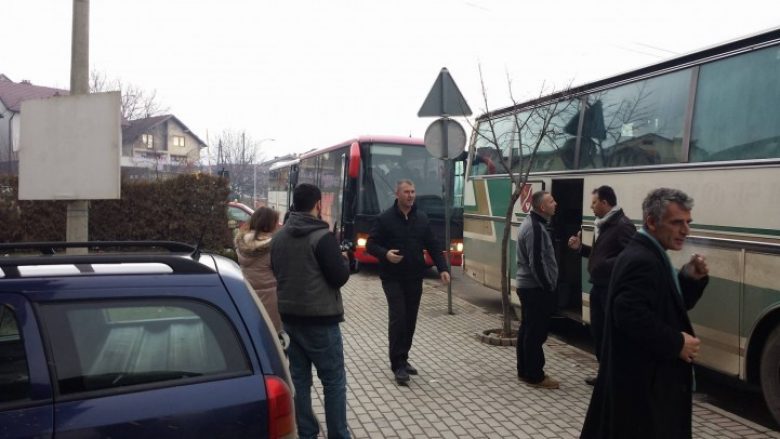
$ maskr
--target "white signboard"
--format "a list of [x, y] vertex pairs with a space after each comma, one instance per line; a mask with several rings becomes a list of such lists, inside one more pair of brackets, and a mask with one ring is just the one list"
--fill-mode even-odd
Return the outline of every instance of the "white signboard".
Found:
[[19, 200], [69, 200], [120, 199], [121, 116], [119, 91], [24, 101], [21, 106], [21, 116], [19, 159]]

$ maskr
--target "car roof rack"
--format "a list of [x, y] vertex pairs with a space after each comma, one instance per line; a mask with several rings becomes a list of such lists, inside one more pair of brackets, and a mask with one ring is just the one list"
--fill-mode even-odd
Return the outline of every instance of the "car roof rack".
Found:
[[[154, 263], [168, 265], [174, 273], [204, 274], [209, 273], [213, 274], [214, 270], [198, 261], [200, 254], [196, 247], [183, 243], [171, 241], [95, 241], [91, 242], [44, 242], [4, 243], [0, 244], [0, 266], [6, 278], [22, 278], [18, 266], [74, 265], [81, 268], [93, 264]], [[57, 249], [83, 248], [94, 251], [86, 254], [58, 253]], [[133, 251], [107, 252], [116, 249], [138, 249]], [[25, 253], [14, 255], [20, 251]], [[29, 254], [35, 251], [39, 254]], [[83, 272], [90, 272], [89, 268]]]

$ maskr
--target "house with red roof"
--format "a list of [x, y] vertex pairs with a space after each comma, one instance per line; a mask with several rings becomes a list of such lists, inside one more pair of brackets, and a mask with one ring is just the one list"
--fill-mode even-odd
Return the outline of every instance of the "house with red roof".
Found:
[[[180, 120], [176, 116], [168, 114], [122, 122], [122, 142], [121, 165], [123, 178], [155, 178], [166, 175], [193, 171], [199, 163], [200, 150], [208, 146]], [[69, 95], [68, 90], [34, 85], [29, 81], [24, 80], [17, 82], [0, 73], [0, 174], [18, 174], [19, 125], [22, 117], [20, 104], [26, 100]]]

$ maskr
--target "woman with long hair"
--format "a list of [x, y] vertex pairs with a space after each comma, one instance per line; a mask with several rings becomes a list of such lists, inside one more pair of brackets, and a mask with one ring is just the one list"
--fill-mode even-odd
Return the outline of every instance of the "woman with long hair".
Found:
[[270, 265], [270, 253], [272, 238], [278, 226], [279, 214], [273, 209], [263, 206], [255, 210], [248, 223], [248, 230], [240, 230], [236, 236], [235, 243], [239, 264], [245, 277], [248, 281], [263, 304], [272, 321], [277, 333], [283, 330], [278, 308], [276, 287], [277, 283]]

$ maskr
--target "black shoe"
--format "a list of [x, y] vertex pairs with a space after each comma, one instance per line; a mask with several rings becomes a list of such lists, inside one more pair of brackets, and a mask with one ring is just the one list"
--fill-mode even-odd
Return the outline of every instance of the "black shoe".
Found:
[[418, 375], [418, 373], [417, 369], [412, 366], [408, 363], [406, 363], [405, 368], [406, 372], [410, 375]]
[[410, 377], [405, 367], [399, 367], [399, 368], [393, 371], [396, 382], [401, 385], [405, 385], [410, 381]]
[[588, 385], [593, 386], [595, 386], [597, 379], [596, 377], [589, 377], [585, 379], [585, 383]]

